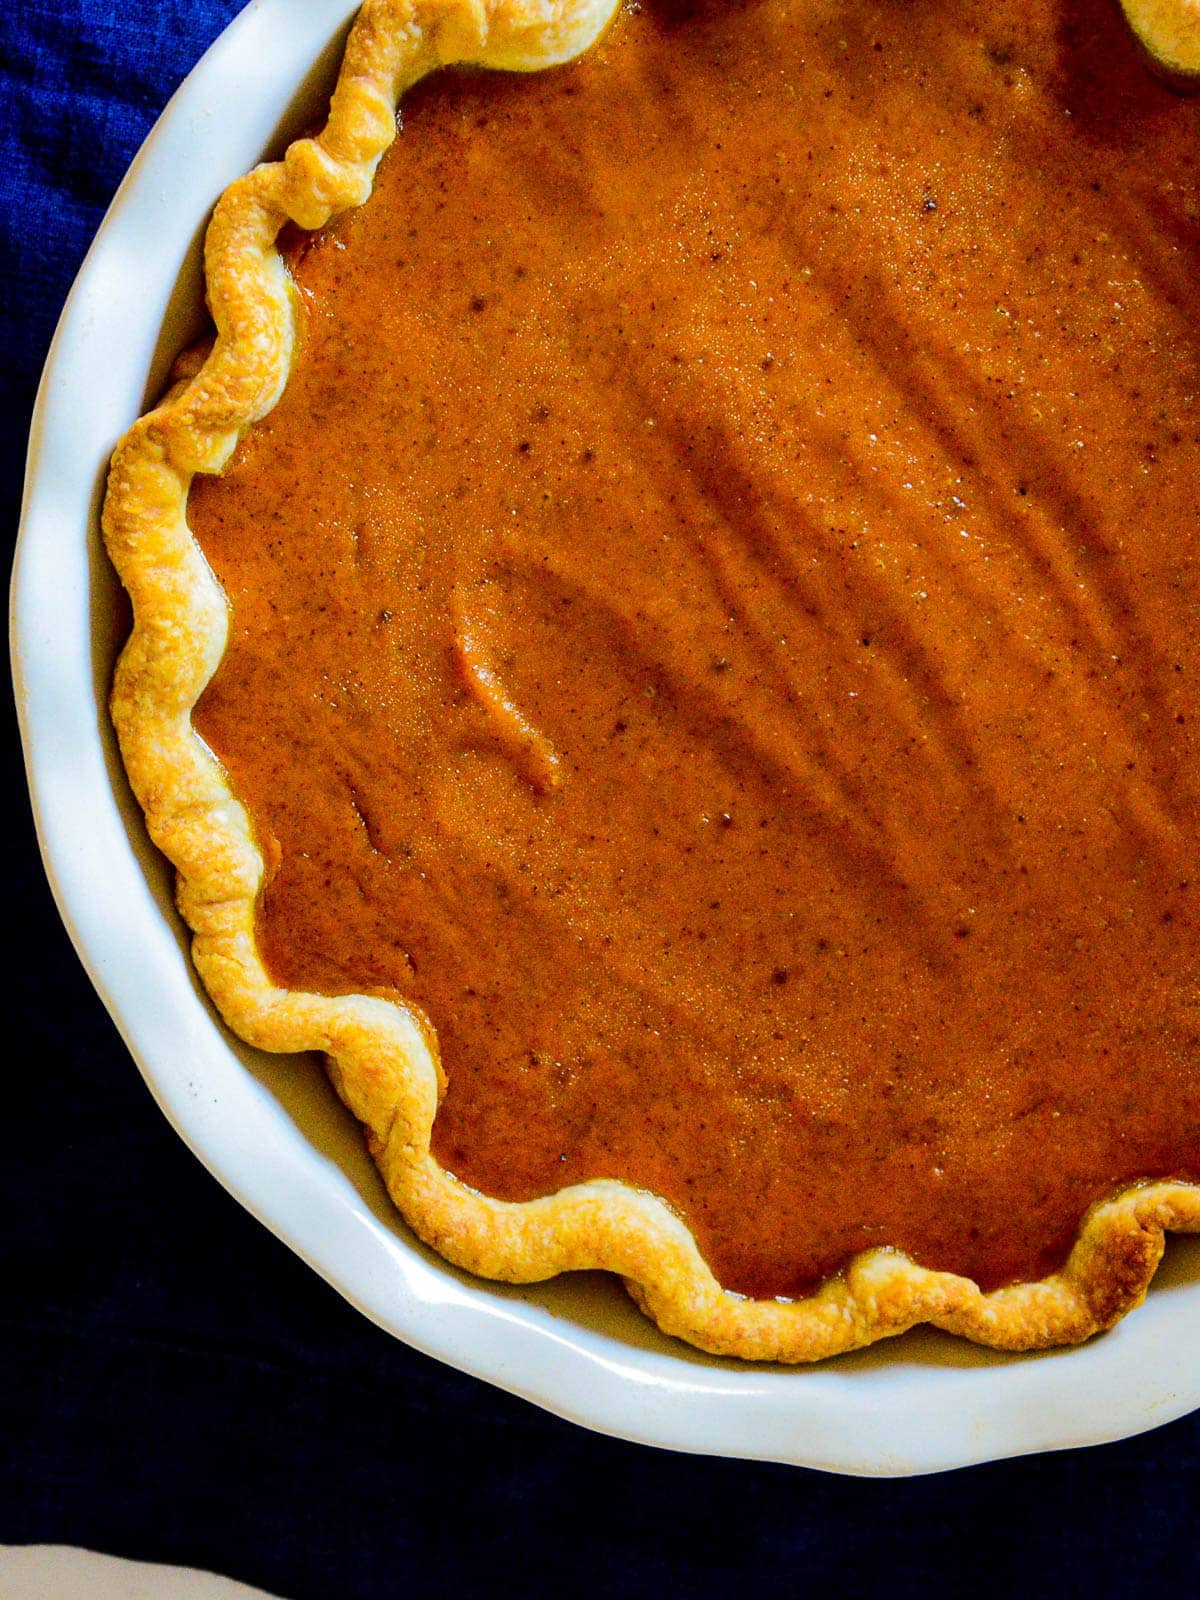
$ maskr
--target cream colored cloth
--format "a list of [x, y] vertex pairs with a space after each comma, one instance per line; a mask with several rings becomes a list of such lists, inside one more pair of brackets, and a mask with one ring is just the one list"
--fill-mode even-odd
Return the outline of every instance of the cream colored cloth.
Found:
[[65, 1546], [40, 1545], [36, 1546], [0, 1546], [0, 1600], [272, 1600], [261, 1591], [229, 1579], [199, 1571], [128, 1561]]

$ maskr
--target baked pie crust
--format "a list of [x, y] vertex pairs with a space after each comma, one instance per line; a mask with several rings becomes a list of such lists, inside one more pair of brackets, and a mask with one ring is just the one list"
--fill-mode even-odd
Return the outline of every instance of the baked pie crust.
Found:
[[1200, 0], [1121, 0], [1123, 12], [1152, 65], [1171, 82], [1184, 89], [1194, 88], [1200, 80]]
[[440, 1166], [429, 1148], [442, 1084], [438, 1061], [420, 1022], [400, 1004], [367, 995], [331, 997], [274, 986], [256, 948], [256, 906], [265, 868], [246, 811], [192, 725], [192, 710], [223, 657], [229, 622], [226, 599], [187, 525], [187, 501], [192, 475], [220, 473], [242, 434], [273, 408], [287, 382], [297, 336], [293, 295], [276, 240], [287, 223], [311, 231], [367, 199], [377, 163], [395, 135], [399, 96], [433, 69], [458, 62], [525, 71], [565, 62], [592, 44], [613, 16], [613, 0], [367, 0], [350, 36], [326, 128], [229, 187], [217, 206], [206, 242], [207, 295], [217, 335], [212, 348], [186, 365], [160, 406], [133, 426], [115, 451], [103, 517], [107, 547], [133, 602], [135, 624], [116, 674], [111, 706], [127, 771], [154, 841], [178, 870], [178, 905], [193, 934], [193, 958], [209, 993], [230, 1028], [253, 1046], [277, 1052], [321, 1051], [338, 1094], [366, 1129], [368, 1145], [397, 1207], [419, 1236], [451, 1262], [486, 1277], [522, 1284], [580, 1268], [619, 1273], [639, 1305], [664, 1331], [720, 1355], [795, 1363], [819, 1360], [928, 1323], [997, 1349], [1028, 1350], [1078, 1342], [1109, 1326], [1141, 1301], [1161, 1256], [1165, 1230], [1200, 1231], [1200, 1186], [1171, 1180], [1133, 1184], [1092, 1207], [1061, 1272], [985, 1293], [966, 1278], [918, 1266], [897, 1250], [868, 1249], [804, 1299], [752, 1300], [721, 1288], [683, 1221], [656, 1197], [617, 1181], [591, 1181], [530, 1202], [505, 1202], [474, 1191]]

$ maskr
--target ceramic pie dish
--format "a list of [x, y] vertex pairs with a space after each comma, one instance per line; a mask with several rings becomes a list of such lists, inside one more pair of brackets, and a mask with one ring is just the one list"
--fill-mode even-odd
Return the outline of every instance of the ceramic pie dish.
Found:
[[[777, 1400], [782, 1396], [777, 1380], [784, 1376], [779, 1374], [774, 1375], [761, 1373], [753, 1376], [749, 1374], [739, 1375], [731, 1390], [729, 1386], [731, 1381], [728, 1372], [721, 1375], [721, 1387], [732, 1395], [735, 1391], [740, 1393], [745, 1403], [745, 1408], [741, 1413], [743, 1419], [748, 1419], [754, 1414], [755, 1404], [751, 1397], [756, 1393], [762, 1395], [770, 1391]], [[1061, 1361], [1070, 1360], [1079, 1363], [1081, 1368], [1090, 1358], [1094, 1358], [1094, 1351], [1101, 1349], [1107, 1350], [1113, 1348], [1114, 1340], [1127, 1338], [1126, 1328], [1122, 1327], [1118, 1335], [1104, 1342], [1103, 1346], [1099, 1346], [1076, 1352], [1069, 1358], [1047, 1358], [1031, 1366], [1007, 1368], [1001, 1364], [993, 1366], [987, 1365], [987, 1358], [979, 1358], [981, 1364], [978, 1369], [979, 1373], [998, 1374], [1008, 1372], [1034, 1372], [1044, 1369], [1051, 1370]], [[723, 1437], [719, 1436], [721, 1430], [717, 1430], [708, 1441], [695, 1441], [700, 1447], [741, 1449], [756, 1453], [777, 1453], [780, 1447], [776, 1444], [755, 1444], [749, 1441], [748, 1437], [742, 1439], [740, 1443], [732, 1440], [727, 1431]], [[464, 1291], [469, 1301], [477, 1305], [506, 1305], [505, 1301], [486, 1289], [473, 1287]], [[893, 1317], [889, 1320], [885, 1318], [885, 1331], [893, 1331], [907, 1321], [914, 1320], [909, 1313], [913, 1308], [911, 1300], [906, 1304], [903, 1312], [897, 1317]], [[769, 1348], [761, 1347], [745, 1352], [754, 1354], [773, 1353], [793, 1354], [797, 1352], [780, 1349], [777, 1337], [773, 1333], [772, 1337], [775, 1341]], [[831, 1375], [836, 1387], [844, 1387], [845, 1382], [851, 1375], [843, 1364], [837, 1368], [835, 1373]], [[1169, 1303], [1171, 1292], [1168, 1288], [1160, 1295], [1152, 1296], [1151, 1305], [1143, 1314], [1148, 1316], [1151, 1310], [1161, 1303]], [[818, 1392], [810, 1386], [795, 1396], [802, 1412], [808, 1408], [810, 1401], [803, 1398], [804, 1395], [813, 1396]], [[860, 1470], [865, 1464], [869, 1469], [873, 1466], [875, 1470], [887, 1463], [877, 1456], [872, 1460], [863, 1463], [861, 1456], [857, 1461], [843, 1464], [858, 1465]], [[444, 1283], [457, 1283], [454, 1279], [439, 1269], [433, 1269], [435, 1278], [439, 1278]], [[657, 1377], [661, 1378], [662, 1372], [661, 1358], [655, 1350], [656, 1361], [650, 1364], [658, 1367]], [[507, 1302], [510, 1318], [512, 1304], [525, 1306], [529, 1303], [523, 1298], [517, 1302]], [[688, 1443], [688, 1441], [675, 1436], [669, 1440], [660, 1434], [664, 1442]], [[688, 1367], [690, 1377], [698, 1370], [717, 1372], [721, 1369], [694, 1368]], [[976, 1368], [973, 1357], [962, 1370], [975, 1372]], [[784, 1308], [782, 1315], [787, 1316], [793, 1315], [790, 1308]], [[761, 1417], [758, 1417], [753, 1425], [754, 1429], [761, 1426]], [[529, 1385], [519, 1382], [515, 1385], [528, 1391]], [[390, 1253], [394, 1256], [397, 1247], [393, 1239]], [[316, 1039], [310, 1041], [307, 1036], [299, 1043], [317, 1043]], [[221, 1081], [219, 1074], [211, 1080], [215, 1085]], [[1161, 1197], [1155, 1197], [1153, 1204], [1162, 1205]], [[329, 1268], [328, 1258], [323, 1258], [322, 1264]], [[103, 239], [98, 249], [102, 260]], [[554, 1304], [554, 1295], [551, 1290], [549, 1303]], [[270, 1149], [270, 1141], [266, 1140], [264, 1148]], [[806, 1458], [816, 1460], [816, 1452]], [[45, 831], [45, 811], [43, 807], [43, 826]], [[832, 1457], [825, 1457], [832, 1464], [836, 1464]], [[339, 1269], [334, 1265], [333, 1270], [341, 1276]], [[796, 1457], [794, 1452], [786, 1451], [782, 1452]], [[407, 1331], [411, 1337], [414, 1330], [410, 1327]], [[687, 1385], [681, 1376], [680, 1381], [686, 1389]], [[518, 1338], [514, 1343], [514, 1348], [521, 1343]], [[594, 1264], [594, 1256], [586, 1264]], [[554, 1398], [543, 1393], [542, 1398]], [[894, 1264], [889, 1260], [886, 1266], [890, 1267]], [[952, 1364], [947, 1370], [956, 1370]], [[858, 1358], [862, 1360], [867, 1360], [870, 1367], [869, 1358]], [[35, 761], [35, 779], [37, 774], [37, 767]], [[622, 1237], [627, 1237], [627, 1231], [622, 1233]], [[636, 1277], [638, 1273], [634, 1272], [629, 1275]], [[184, 341], [176, 339], [176, 345]], [[144, 364], [141, 369], [144, 376], [145, 369]], [[256, 1209], [262, 1209], [261, 1201]], [[1015, 1448], [1021, 1448], [1022, 1444], [1018, 1443]], [[949, 1321], [955, 1314], [952, 1310]], [[260, 133], [259, 149], [262, 142]], [[719, 1340], [710, 1340], [710, 1342], [719, 1342]], [[939, 1292], [944, 1293], [944, 1286]], [[137, 409], [136, 403], [132, 409]], [[521, 1321], [521, 1315], [516, 1320]], [[471, 1265], [478, 1265], [476, 1261]], [[394, 1320], [391, 1325], [396, 1326]], [[474, 1364], [468, 1360], [467, 1364]], [[271, 1042], [278, 1043], [277, 1039]], [[806, 1350], [799, 1353], [808, 1353]], [[960, 1356], [959, 1360], [966, 1359]], [[118, 210], [117, 221], [120, 214]], [[292, 82], [297, 81], [293, 77]], [[34, 741], [36, 747], [36, 737]], [[910, 1455], [909, 1460], [913, 1459]]]

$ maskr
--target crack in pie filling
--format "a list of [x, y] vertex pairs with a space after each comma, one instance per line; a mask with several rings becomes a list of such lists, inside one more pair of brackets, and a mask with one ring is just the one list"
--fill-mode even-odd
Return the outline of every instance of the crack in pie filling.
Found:
[[[272, 1049], [323, 1049], [401, 1210], [426, 1241], [476, 1272], [523, 1281], [575, 1266], [615, 1269], [666, 1330], [730, 1355], [810, 1360], [928, 1321], [998, 1346], [1029, 1348], [1087, 1338], [1142, 1297], [1169, 1228], [1200, 1228], [1200, 711], [1200, 331], [1200, 109], [1152, 76], [1109, 0], [645, 2], [609, 19], [596, 5], [367, 5], [352, 36], [328, 128], [228, 192], [208, 238], [209, 287], [219, 338], [117, 450], [105, 527], [138, 619], [113, 698], [127, 766], [156, 838], [177, 865], [201, 975], [237, 1032]], [[455, 62], [546, 71], [433, 70]]]

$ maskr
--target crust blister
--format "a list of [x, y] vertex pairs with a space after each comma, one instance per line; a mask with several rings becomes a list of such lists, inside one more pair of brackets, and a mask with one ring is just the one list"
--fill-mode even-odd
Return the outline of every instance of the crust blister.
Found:
[[1121, 0], [1124, 14], [1152, 65], [1169, 82], [1186, 92], [1200, 88], [1200, 0]]
[[1024, 1350], [1078, 1342], [1109, 1326], [1141, 1300], [1162, 1254], [1164, 1230], [1200, 1231], [1200, 1188], [1175, 1181], [1134, 1185], [1090, 1210], [1062, 1273], [986, 1294], [965, 1278], [921, 1268], [896, 1251], [866, 1251], [803, 1301], [752, 1301], [720, 1288], [684, 1223], [656, 1197], [615, 1181], [585, 1183], [524, 1204], [498, 1201], [469, 1189], [437, 1164], [429, 1145], [441, 1087], [440, 1069], [417, 1019], [398, 1004], [367, 996], [329, 997], [280, 989], [271, 983], [256, 946], [255, 909], [264, 869], [248, 815], [191, 725], [191, 710], [222, 659], [229, 621], [226, 600], [186, 523], [191, 476], [219, 471], [244, 431], [271, 409], [286, 383], [294, 346], [292, 297], [276, 238], [287, 221], [311, 230], [367, 199], [377, 163], [394, 136], [398, 97], [428, 71], [455, 62], [527, 71], [565, 61], [592, 44], [614, 14], [613, 0], [367, 0], [351, 33], [325, 131], [233, 184], [219, 201], [206, 241], [206, 274], [216, 339], [200, 368], [124, 436], [113, 457], [103, 521], [107, 547], [133, 602], [134, 629], [118, 664], [111, 704], [125, 765], [154, 841], [178, 870], [178, 907], [193, 933], [193, 958], [210, 995], [229, 1026], [250, 1044], [275, 1052], [323, 1051], [337, 1092], [366, 1129], [368, 1144], [397, 1207], [419, 1236], [456, 1265], [490, 1278], [521, 1284], [579, 1268], [619, 1273], [640, 1306], [667, 1332], [720, 1355], [801, 1363], [852, 1350], [926, 1322], [997, 1349]]

